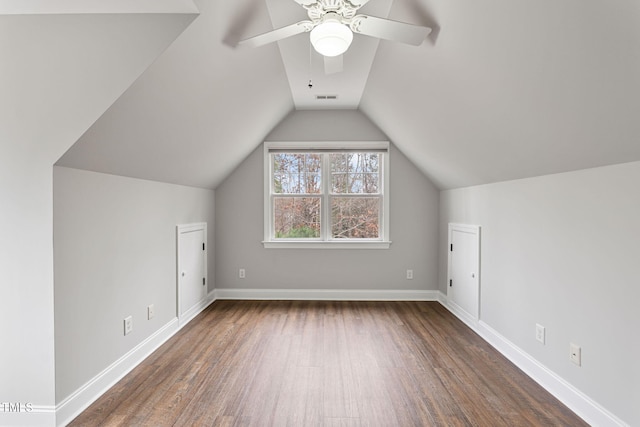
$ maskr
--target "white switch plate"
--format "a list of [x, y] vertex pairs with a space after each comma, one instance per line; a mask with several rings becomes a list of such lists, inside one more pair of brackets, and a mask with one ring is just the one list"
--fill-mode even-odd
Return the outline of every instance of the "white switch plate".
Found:
[[155, 315], [154, 306], [153, 304], [152, 304], [147, 307], [148, 315], [148, 320], [151, 320], [154, 316]]
[[543, 344], [545, 344], [545, 327], [539, 324], [536, 324], [536, 339]]
[[581, 347], [576, 344], [572, 343], [570, 343], [570, 361], [576, 365], [581, 367]]
[[408, 280], [412, 280], [413, 278], [413, 270], [409, 269], [407, 270], [406, 271], [406, 277]]
[[124, 319], [124, 335], [127, 335], [132, 332], [133, 328], [133, 323], [132, 316], [129, 316]]
[[239, 271], [239, 277], [240, 279], [244, 279], [246, 276], [246, 272], [244, 268], [240, 268]]

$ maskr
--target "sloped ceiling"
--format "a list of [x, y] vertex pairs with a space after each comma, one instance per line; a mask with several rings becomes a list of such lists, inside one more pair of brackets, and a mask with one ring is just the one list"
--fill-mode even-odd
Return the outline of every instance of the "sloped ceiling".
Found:
[[[363, 86], [360, 102], [348, 108], [360, 108], [439, 188], [446, 189], [640, 160], [640, 123], [635, 116], [640, 106], [640, 3], [629, 1], [581, 0], [542, 0], [534, 2], [505, 0], [393, 0], [388, 18], [433, 27], [435, 32], [419, 48], [377, 40], [371, 68], [355, 74], [344, 72], [334, 84]], [[274, 7], [271, 0], [195, 1], [202, 14], [136, 83], [83, 135], [58, 164], [110, 173], [202, 187], [215, 188], [293, 108], [311, 108], [297, 97], [301, 81], [308, 81], [309, 69], [291, 58], [297, 50], [302, 58], [309, 59], [308, 35], [255, 49], [235, 49], [236, 41], [305, 18], [296, 7]], [[355, 42], [345, 56], [345, 68], [361, 54]], [[325, 92], [333, 90], [329, 80]]]
[[267, 31], [271, 27], [265, 3], [259, 0], [217, 1], [195, 1], [201, 14], [173, 44], [80, 139], [59, 161], [58, 165], [139, 178], [214, 189], [261, 141], [270, 130], [293, 110], [293, 103], [277, 44], [254, 50], [240, 50], [233, 47], [243, 32], [252, 33]]
[[[0, 143], [12, 146], [14, 151], [23, 150], [36, 160], [56, 156], [47, 162], [51, 164], [87, 130], [90, 126], [197, 16], [197, 10], [190, 0], [162, 0], [154, 4], [147, 0], [114, 0], [107, 3], [101, 0], [65, 0], [45, 2], [34, 0], [2, 0], [0, 4]], [[6, 173], [6, 168], [0, 168], [0, 174]]]
[[640, 121], [636, 118], [640, 107], [640, 3], [631, 1], [571, 0], [512, 1], [508, 0], [478, 1], [424, 1], [396, 0], [390, 16], [401, 21], [413, 14], [431, 14], [441, 27], [435, 46], [418, 55], [403, 46], [381, 43], [360, 107], [440, 188], [453, 188], [640, 160]]

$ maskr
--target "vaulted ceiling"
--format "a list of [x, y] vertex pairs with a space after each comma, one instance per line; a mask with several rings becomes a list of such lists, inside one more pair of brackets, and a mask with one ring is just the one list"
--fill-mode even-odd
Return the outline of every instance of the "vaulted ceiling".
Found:
[[[303, 9], [292, 0], [193, 0], [200, 15], [59, 160], [60, 165], [141, 178], [214, 189], [250, 153], [279, 122], [296, 109], [359, 109], [440, 188], [446, 189], [640, 160], [640, 8], [640, 3], [629, 0], [479, 0], [372, 0], [361, 9], [362, 13], [435, 28], [419, 48], [357, 35], [344, 57], [344, 72], [325, 76], [322, 70], [322, 58], [310, 51], [307, 33], [256, 49], [236, 47], [238, 40], [307, 18]], [[338, 94], [336, 101], [317, 101], [317, 94]], [[310, 78], [314, 89], [306, 87]]]

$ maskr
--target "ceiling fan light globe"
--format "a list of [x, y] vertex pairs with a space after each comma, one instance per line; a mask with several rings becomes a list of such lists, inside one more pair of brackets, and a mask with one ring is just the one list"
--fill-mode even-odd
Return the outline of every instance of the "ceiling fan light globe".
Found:
[[310, 40], [315, 50], [322, 55], [331, 57], [343, 54], [349, 47], [353, 38], [353, 33], [347, 26], [335, 20], [327, 20], [317, 26], [310, 32]]

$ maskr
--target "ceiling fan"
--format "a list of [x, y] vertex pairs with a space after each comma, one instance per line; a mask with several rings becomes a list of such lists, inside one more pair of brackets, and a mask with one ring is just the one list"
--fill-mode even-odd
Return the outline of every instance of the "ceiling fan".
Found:
[[421, 44], [432, 29], [428, 27], [415, 25], [367, 15], [356, 15], [357, 10], [370, 0], [293, 0], [306, 10], [310, 20], [305, 20], [253, 37], [241, 41], [237, 44], [252, 47], [256, 47], [281, 40], [305, 32], [310, 32], [310, 41], [316, 51], [325, 57], [325, 69], [327, 73], [342, 71], [342, 54], [347, 51], [352, 41], [354, 33], [417, 46]]

